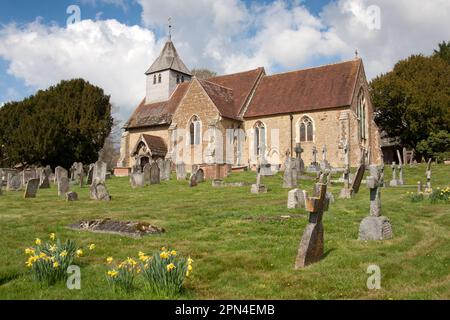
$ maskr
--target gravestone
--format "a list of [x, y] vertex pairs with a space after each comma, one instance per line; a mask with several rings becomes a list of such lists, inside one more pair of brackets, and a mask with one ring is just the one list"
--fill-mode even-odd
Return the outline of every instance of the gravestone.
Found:
[[80, 163], [77, 163], [76, 168], [76, 180], [80, 187], [81, 188], [83, 187], [84, 183], [84, 170], [83, 165], [80, 161]]
[[154, 161], [151, 165], [150, 170], [150, 183], [151, 185], [160, 184], [160, 169], [157, 163], [155, 162]]
[[317, 161], [317, 154], [318, 152], [316, 146], [313, 146], [312, 150], [313, 160], [307, 170], [307, 172], [311, 173], [318, 172], [319, 172], [321, 168], [320, 167], [319, 163]]
[[7, 187], [6, 190], [9, 191], [20, 191], [22, 187], [22, 180], [20, 176], [17, 172], [10, 172], [8, 175]]
[[143, 187], [146, 185], [143, 173], [132, 173], [130, 176], [130, 181], [132, 188], [138, 188]]
[[99, 160], [94, 164], [93, 171], [93, 175], [92, 180], [93, 178], [93, 184], [97, 179], [97, 183], [105, 183], [106, 179], [107, 164], [106, 163]]
[[427, 193], [431, 193], [432, 192], [431, 179], [431, 171], [432, 159], [430, 158], [427, 165], [426, 176], [427, 180], [426, 184], [426, 188], [425, 192]]
[[319, 182], [315, 184], [314, 189], [317, 195], [320, 191], [320, 184], [326, 184], [327, 186], [326, 199], [328, 200], [327, 203], [333, 203], [335, 202], [334, 195], [329, 191], [328, 191], [331, 186], [331, 170], [326, 169], [325, 172], [321, 172], [318, 181]]
[[186, 180], [186, 174], [185, 163], [183, 162], [181, 162], [176, 164], [176, 170], [177, 180]]
[[68, 171], [65, 169], [59, 166], [55, 168], [55, 181], [58, 185], [59, 180], [63, 177], [69, 178], [68, 177]]
[[192, 173], [189, 179], [189, 187], [196, 187], [198, 185], [197, 181], [197, 177], [195, 173]]
[[322, 258], [324, 250], [324, 235], [322, 219], [324, 211], [326, 211], [328, 207], [326, 196], [327, 186], [324, 184], [317, 184], [316, 189], [320, 191], [313, 197], [309, 197], [306, 191], [304, 191], [305, 199], [305, 207], [309, 214], [309, 222], [305, 229], [298, 249], [298, 253], [295, 262], [295, 269], [300, 269], [318, 261]]
[[152, 164], [148, 163], [146, 164], [145, 164], [142, 171], [144, 182], [145, 185], [150, 185], [151, 177], [151, 165]]
[[297, 189], [290, 190], [288, 194], [288, 198], [287, 207], [289, 209], [305, 208], [305, 199], [304, 195], [303, 190]]
[[70, 191], [70, 183], [69, 178], [65, 176], [61, 176], [57, 182], [58, 194], [59, 197], [61, 197], [65, 196], [66, 193]]
[[93, 176], [94, 166], [95, 166], [94, 164], [90, 164], [89, 167], [87, 177], [87, 182], [86, 180], [87, 185], [91, 185], [93, 181]]
[[352, 196], [352, 194], [350, 186], [350, 170], [349, 151], [349, 147], [348, 142], [346, 139], [344, 145], [343, 151], [344, 149], [344, 167], [345, 165], [343, 176], [344, 186], [341, 190], [340, 193], [339, 198], [344, 199], [350, 199]]
[[33, 179], [38, 178], [36, 170], [33, 168], [31, 169], [26, 169], [21, 173], [22, 185], [25, 186], [30, 179]]
[[100, 178], [95, 178], [90, 188], [90, 197], [92, 200], [101, 201], [109, 201], [111, 200], [111, 196], [109, 194], [104, 181], [103, 180], [102, 182]]
[[33, 179], [29, 179], [27, 183], [26, 184], [24, 196], [24, 198], [35, 198], [37, 194], [37, 192], [39, 188], [39, 184], [40, 180], [37, 178]]
[[331, 170], [331, 167], [327, 159], [327, 149], [325, 144], [322, 149], [322, 163], [321, 161], [320, 166], [321, 170]]
[[361, 164], [360, 164], [357, 171], [352, 183], [351, 188], [351, 194], [352, 196], [358, 193], [360, 188], [361, 183], [363, 179], [366, 167], [364, 163], [363, 163]]
[[301, 156], [304, 150], [302, 148], [300, 143], [297, 143], [295, 149], [296, 156], [295, 161], [296, 162], [295, 166], [297, 170], [297, 179], [299, 179], [305, 172], [305, 165], [303, 160]]
[[166, 159], [161, 162], [161, 166], [163, 166], [160, 168], [161, 180], [164, 181], [169, 181], [171, 177], [172, 168], [172, 164], [171, 160]]
[[381, 193], [380, 189], [383, 185], [384, 175], [383, 167], [379, 168], [374, 164], [369, 167], [370, 175], [367, 179], [367, 186], [370, 190], [370, 215], [361, 222], [359, 230], [359, 240], [369, 241], [370, 240], [380, 240], [391, 239], [393, 235], [391, 223], [387, 217], [381, 215]]
[[196, 176], [197, 183], [201, 183], [205, 181], [205, 177], [203, 169], [198, 169], [195, 174]]
[[295, 167], [294, 166], [294, 162], [290, 155], [289, 150], [287, 153], [286, 151], [286, 156], [284, 172], [283, 179], [283, 188], [286, 188], [291, 189], [296, 187], [297, 185], [297, 171]]
[[257, 170], [257, 179], [256, 184], [252, 184], [251, 189], [251, 193], [257, 194], [262, 193], [267, 193], [267, 187], [261, 183], [261, 176], [262, 178], [261, 171], [261, 167], [258, 163]]
[[[405, 183], [403, 177], [403, 171], [404, 163], [402, 159], [399, 151], [397, 149], [397, 153], [399, 160], [399, 174], [398, 185], [404, 185]], [[406, 150], [404, 147], [404, 152], [406, 152]], [[405, 156], [406, 158], [406, 154], [404, 154]]]
[[50, 188], [50, 180], [51, 168], [49, 167], [47, 167], [40, 170], [40, 174], [39, 178], [40, 178], [39, 188], [42, 189], [46, 189]]
[[71, 202], [78, 201], [78, 194], [75, 192], [67, 192], [66, 195], [66, 200], [67, 202]]
[[417, 193], [420, 194], [422, 193], [422, 183], [423, 182], [419, 181], [417, 183], [418, 186]]
[[396, 164], [397, 163], [393, 162], [391, 167], [392, 169], [392, 178], [390, 182], [390, 185], [391, 187], [398, 186], [398, 182], [396, 174], [396, 168], [397, 170]]

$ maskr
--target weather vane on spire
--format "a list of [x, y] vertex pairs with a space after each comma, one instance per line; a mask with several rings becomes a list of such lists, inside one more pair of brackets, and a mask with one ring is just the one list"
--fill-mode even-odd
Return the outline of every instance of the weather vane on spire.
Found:
[[359, 53], [357, 48], [355, 51], [355, 59], [358, 59], [359, 57]]
[[169, 35], [169, 41], [171, 41], [172, 33], [172, 22], [171, 24], [172, 19], [170, 16], [168, 19]]

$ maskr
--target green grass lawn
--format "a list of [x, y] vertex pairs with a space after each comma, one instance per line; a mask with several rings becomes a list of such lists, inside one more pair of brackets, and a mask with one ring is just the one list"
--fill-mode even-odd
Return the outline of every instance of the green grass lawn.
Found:
[[[165, 246], [176, 249], [180, 254], [194, 258], [194, 273], [179, 299], [450, 299], [450, 204], [431, 204], [427, 201], [416, 203], [410, 202], [406, 192], [416, 190], [417, 180], [425, 181], [425, 165], [413, 168], [406, 167], [404, 177], [408, 186], [382, 189], [382, 212], [392, 221], [394, 236], [392, 240], [380, 242], [362, 242], [357, 240], [360, 221], [369, 213], [368, 189], [364, 186], [353, 200], [337, 200], [342, 185], [334, 184], [331, 189], [336, 199], [324, 216], [325, 242], [325, 256], [320, 262], [301, 270], [292, 269], [300, 239], [307, 221], [307, 213], [302, 210], [286, 210], [287, 190], [282, 188], [282, 174], [262, 180], [269, 188], [269, 193], [256, 195], [250, 193], [250, 187], [234, 187], [212, 188], [210, 182], [204, 183], [195, 188], [189, 188], [187, 182], [171, 181], [141, 189], [132, 190], [127, 178], [114, 178], [106, 182], [113, 200], [108, 203], [90, 201], [88, 188], [72, 188], [79, 194], [80, 202], [68, 203], [58, 198], [55, 186], [48, 190], [40, 190], [36, 199], [22, 199], [22, 193], [4, 192], [0, 199], [0, 299], [156, 299], [139, 286], [133, 293], [115, 293], [110, 289], [106, 280], [105, 257], [112, 256], [119, 259], [137, 255], [138, 251], [151, 252]], [[24, 248], [33, 244], [36, 237], [46, 240], [52, 231], [63, 239], [74, 239], [80, 247], [95, 243], [97, 248], [81, 260], [82, 290], [69, 291], [63, 283], [48, 287], [32, 281], [25, 264]], [[70, 224], [79, 220], [96, 218], [145, 221], [166, 229], [167, 233], [136, 239], [115, 235], [76, 231], [66, 228]], [[450, 166], [433, 166], [432, 186], [441, 188], [450, 185]], [[381, 290], [368, 290], [366, 269], [371, 264], [380, 265], [382, 275]], [[227, 180], [253, 182], [256, 174], [248, 172], [231, 175]], [[285, 219], [257, 219], [298, 213], [300, 218]], [[313, 181], [301, 181], [299, 187], [311, 191]], [[386, 166], [386, 182], [390, 180], [391, 168]]]

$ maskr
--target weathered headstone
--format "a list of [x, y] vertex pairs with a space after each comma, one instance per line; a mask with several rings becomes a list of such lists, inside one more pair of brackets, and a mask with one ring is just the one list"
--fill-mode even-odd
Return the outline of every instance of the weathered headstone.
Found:
[[350, 187], [350, 170], [349, 151], [349, 147], [348, 142], [349, 141], [345, 140], [344, 147], [344, 167], [345, 165], [343, 176], [344, 186], [341, 190], [340, 193], [339, 198], [344, 199], [349, 199], [352, 197], [352, 193]]
[[137, 188], [146, 186], [145, 185], [144, 173], [132, 173], [130, 176], [130, 181], [132, 188]]
[[176, 164], [176, 170], [177, 180], [186, 180], [186, 174], [185, 163], [183, 162], [181, 162]]
[[39, 177], [40, 181], [39, 186], [40, 189], [46, 189], [50, 188], [50, 180], [51, 168], [47, 167], [48, 168], [44, 168], [38, 173], [40, 173]]
[[161, 162], [160, 173], [160, 178], [162, 181], [166, 181], [170, 180], [171, 176], [172, 168], [172, 163], [170, 160], [166, 159]]
[[99, 160], [94, 164], [93, 171], [93, 175], [92, 180], [93, 178], [93, 184], [96, 179], [98, 183], [105, 183], [106, 179], [107, 164], [106, 163]]
[[427, 165], [426, 176], [427, 180], [426, 184], [426, 188], [425, 192], [427, 193], [431, 193], [432, 192], [431, 179], [431, 171], [432, 159], [430, 158]]
[[27, 183], [26, 184], [24, 196], [24, 198], [35, 198], [38, 190], [39, 188], [39, 184], [40, 180], [36, 178], [34, 179], [29, 179]]
[[326, 196], [326, 192], [327, 186], [324, 184], [318, 184], [316, 188], [320, 191], [315, 197], [309, 197], [306, 191], [304, 191], [305, 199], [305, 207], [309, 214], [309, 222], [304, 231], [299, 247], [297, 257], [295, 261], [295, 269], [300, 269], [318, 261], [322, 258], [324, 250], [324, 234], [322, 220], [323, 214], [328, 206]]
[[109, 201], [111, 200], [111, 196], [109, 194], [104, 181], [103, 180], [102, 182], [100, 178], [95, 178], [90, 188], [90, 197], [92, 200], [101, 201]]
[[75, 192], [69, 192], [67, 193], [66, 194], [66, 201], [71, 202], [78, 201], [78, 194]]
[[319, 163], [317, 161], [317, 154], [318, 152], [316, 146], [313, 146], [312, 151], [313, 159], [310, 165], [306, 171], [310, 173], [319, 172], [321, 168], [320, 167]]
[[420, 181], [417, 182], [418, 190], [417, 188], [417, 193], [420, 194], [422, 193], [422, 182]]
[[77, 163], [76, 168], [76, 180], [80, 187], [81, 188], [83, 187], [84, 183], [84, 170], [83, 165], [80, 161], [80, 163]]
[[148, 163], [144, 165], [142, 172], [144, 180], [145, 185], [150, 185], [151, 175], [151, 165], [152, 164]]
[[22, 180], [20, 176], [17, 172], [10, 172], [8, 175], [7, 187], [6, 190], [9, 191], [17, 191], [21, 190], [22, 186]]
[[57, 182], [58, 194], [59, 197], [61, 197], [65, 196], [66, 193], [70, 191], [70, 183], [69, 178], [65, 176], [61, 176]]
[[391, 167], [392, 169], [392, 178], [390, 182], [390, 185], [391, 187], [398, 186], [398, 181], [396, 175], [396, 168], [397, 170], [396, 164], [397, 163], [393, 162]]
[[393, 235], [391, 223], [387, 217], [381, 215], [381, 193], [380, 189], [383, 185], [384, 175], [383, 167], [379, 168], [375, 165], [369, 166], [370, 175], [367, 179], [367, 186], [370, 190], [370, 215], [361, 222], [359, 230], [359, 240], [380, 240], [391, 239]]
[[74, 181], [76, 180], [77, 162], [74, 162], [70, 168], [69, 169], [69, 173], [70, 181]]
[[189, 179], [189, 187], [196, 187], [198, 185], [197, 181], [197, 177], [195, 173], [192, 173]]
[[25, 169], [25, 170], [21, 172], [22, 184], [24, 187], [30, 179], [34, 179], [38, 177], [37, 174], [36, 170], [33, 168], [28, 168], [30, 169]]
[[197, 183], [201, 183], [205, 181], [205, 175], [203, 169], [199, 169], [195, 172]]
[[305, 206], [305, 199], [304, 195], [303, 190], [297, 189], [290, 190], [288, 194], [288, 198], [287, 207], [289, 209], [304, 208]]
[[251, 189], [251, 193], [257, 194], [260, 193], [267, 193], [267, 187], [261, 183], [261, 168], [260, 164], [258, 164], [257, 169], [257, 179], [256, 184], [252, 184]]
[[67, 170], [59, 166], [55, 168], [55, 181], [58, 185], [59, 180], [63, 177], [69, 178]]
[[352, 183], [351, 188], [351, 194], [352, 196], [358, 193], [359, 191], [360, 186], [363, 179], [366, 167], [364, 163], [362, 163], [358, 168], [355, 176]]
[[150, 184], [152, 185], [156, 184], [160, 184], [160, 169], [157, 163], [155, 162], [154, 161], [151, 165], [150, 170]]
[[87, 182], [86, 180], [87, 185], [91, 185], [93, 181], [93, 176], [94, 166], [95, 166], [94, 164], [90, 164], [89, 167], [87, 177]]
[[285, 166], [283, 178], [283, 188], [287, 188], [290, 189], [295, 188], [297, 185], [297, 171], [295, 167], [294, 166], [294, 162], [290, 155], [289, 150], [286, 154]]
[[[403, 177], [403, 171], [404, 163], [401, 156], [399, 151], [397, 149], [397, 153], [399, 160], [399, 174], [398, 185], [404, 185], [405, 183]], [[404, 157], [406, 157], [406, 150], [404, 147]]]
[[302, 158], [303, 148], [302, 148], [300, 143], [297, 143], [295, 149], [296, 156], [295, 161], [295, 166], [297, 170], [297, 179], [301, 179], [299, 178], [304, 174], [305, 170], [305, 166], [304, 162]]
[[331, 167], [327, 159], [327, 148], [325, 144], [322, 149], [322, 163], [321, 161], [320, 166], [321, 170], [330, 170], [331, 168]]

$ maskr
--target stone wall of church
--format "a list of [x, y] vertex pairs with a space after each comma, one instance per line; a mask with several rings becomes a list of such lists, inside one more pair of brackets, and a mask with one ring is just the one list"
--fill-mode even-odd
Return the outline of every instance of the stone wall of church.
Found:
[[135, 165], [135, 159], [131, 156], [131, 152], [135, 146], [141, 134], [146, 134], [156, 136], [163, 138], [168, 146], [169, 139], [168, 130], [169, 126], [158, 126], [150, 128], [134, 129], [129, 130], [128, 156], [128, 167], [131, 167]]

